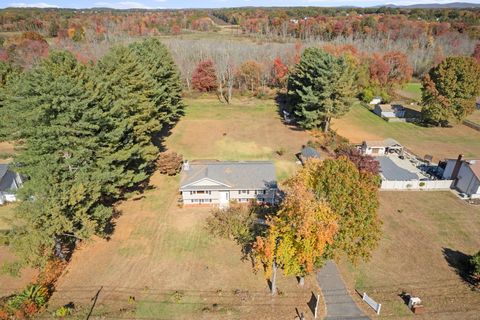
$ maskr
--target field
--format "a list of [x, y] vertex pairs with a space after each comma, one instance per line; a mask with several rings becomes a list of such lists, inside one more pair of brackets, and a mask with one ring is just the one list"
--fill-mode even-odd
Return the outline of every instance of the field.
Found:
[[[231, 240], [213, 238], [205, 229], [205, 219], [209, 214], [209, 208], [177, 208], [179, 178], [155, 174], [150, 181], [150, 187], [144, 194], [124, 202], [117, 207], [122, 214], [116, 223], [115, 232], [110, 240], [95, 239], [78, 250], [64, 275], [60, 279], [51, 303], [51, 308], [71, 302], [88, 309], [94, 296], [99, 293], [94, 315], [101, 315], [107, 312], [110, 317], [130, 317], [164, 319], [249, 319], [259, 317], [263, 319], [293, 319], [297, 313], [312, 314], [307, 304], [312, 294], [320, 292], [313, 277], [308, 278], [305, 289], [298, 288], [295, 278], [280, 277], [279, 288], [282, 294], [274, 298], [270, 297], [267, 284], [261, 271], [254, 275], [250, 261], [242, 261], [240, 248]], [[273, 103], [254, 105], [252, 101], [237, 101], [231, 106], [222, 105], [211, 99], [188, 101], [186, 115], [174, 129], [166, 144], [171, 149], [181, 153], [187, 158], [244, 159], [273, 159], [284, 174], [294, 169], [292, 165], [284, 166], [283, 162], [295, 164], [293, 154], [309, 138], [306, 133], [291, 130], [280, 123]], [[283, 158], [275, 155], [275, 145], [283, 146], [287, 151]], [[135, 297], [135, 303], [130, 297]]]
[[[275, 105], [272, 100], [262, 100], [250, 99], [234, 100], [231, 105], [222, 104], [215, 99], [205, 98], [206, 99], [187, 100], [186, 115], [173, 130], [172, 134], [167, 141], [167, 147], [183, 155], [185, 159], [250, 160], [273, 160], [276, 166], [278, 179], [283, 179], [292, 173], [299, 166], [295, 164], [295, 154], [300, 152], [301, 146], [307, 143], [310, 137], [306, 132], [297, 130], [293, 127], [285, 126], [281, 121]], [[280, 156], [277, 152], [284, 153]]]
[[10, 227], [10, 221], [13, 217], [13, 210], [14, 206], [12, 205], [0, 205], [0, 231], [3, 230], [8, 230]]
[[12, 144], [10, 143], [4, 142], [0, 142], [0, 164], [4, 163], [8, 163], [11, 161], [11, 157], [14, 153], [14, 148]]
[[396, 90], [396, 93], [401, 96], [418, 102], [421, 101], [421, 91], [422, 87], [421, 83], [417, 82], [410, 82], [406, 84], [400, 89]]
[[344, 136], [354, 143], [360, 143], [364, 140], [379, 140], [387, 138], [393, 138], [400, 142], [408, 149], [420, 156], [427, 154], [433, 155], [436, 162], [445, 158], [456, 158], [460, 153], [464, 154], [467, 158], [476, 158], [480, 157], [480, 132], [474, 130], [463, 125], [459, 125], [449, 128], [429, 128], [410, 123], [388, 123], [365, 108], [358, 104], [355, 104], [347, 115], [340, 119], [334, 121], [332, 128], [337, 131], [340, 135]]
[[480, 110], [476, 110], [473, 114], [468, 117], [467, 120], [469, 120], [480, 125]]
[[366, 292], [382, 304], [382, 314], [386, 319], [395, 316], [412, 316], [400, 295], [403, 292], [421, 297], [425, 307], [426, 319], [478, 319], [478, 308], [480, 304], [480, 294], [472, 290], [457, 272], [467, 256], [480, 250], [480, 207], [470, 206], [460, 201], [451, 192], [382, 192], [380, 214], [383, 221], [383, 238], [379, 248], [374, 252], [372, 260], [368, 263], [361, 263], [356, 269], [346, 263], [342, 264], [343, 272], [353, 290], [354, 286], [361, 293]]

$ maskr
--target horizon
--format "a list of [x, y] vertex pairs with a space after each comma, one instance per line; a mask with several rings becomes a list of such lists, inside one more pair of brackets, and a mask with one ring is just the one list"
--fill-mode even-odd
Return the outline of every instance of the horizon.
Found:
[[442, 5], [454, 3], [465, 3], [479, 5], [480, 0], [462, 1], [429, 0], [425, 1], [400, 0], [394, 1], [369, 0], [357, 1], [306, 0], [298, 0], [293, 2], [286, 0], [259, 0], [253, 6], [251, 0], [206, 0], [201, 2], [189, 0], [148, 0], [128, 1], [78, 0], [80, 1], [66, 0], [54, 0], [46, 2], [36, 1], [18, 2], [7, 0], [2, 0], [0, 3], [0, 9], [13, 8], [48, 8], [71, 9], [86, 9], [105, 8], [118, 10], [137, 9], [153, 10], [166, 9], [209, 9], [232, 8], [258, 8], [281, 7], [329, 7], [333, 8], [344, 7], [351, 7], [364, 8], [393, 5], [400, 6], [437, 4]]

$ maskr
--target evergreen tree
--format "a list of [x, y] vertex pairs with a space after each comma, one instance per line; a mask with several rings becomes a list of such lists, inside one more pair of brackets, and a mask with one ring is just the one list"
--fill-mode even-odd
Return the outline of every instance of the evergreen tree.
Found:
[[160, 124], [171, 125], [177, 121], [183, 113], [184, 105], [181, 98], [182, 90], [182, 86], [178, 69], [175, 64], [167, 48], [158, 39], [150, 38], [141, 42], [134, 43], [129, 46], [136, 58], [139, 64], [143, 66], [144, 70], [155, 82], [151, 98], [157, 108], [159, 117]]
[[354, 96], [355, 92], [353, 84], [355, 77], [354, 73], [346, 59], [342, 57], [336, 58], [318, 48], [308, 48], [304, 52], [299, 63], [288, 79], [288, 91], [294, 112], [298, 119], [298, 123], [304, 128], [308, 129], [317, 128], [323, 125], [324, 130], [328, 132], [331, 119], [340, 117], [348, 112], [351, 103], [350, 98]]
[[112, 209], [103, 205], [102, 201], [101, 184], [96, 183], [97, 175], [101, 175], [96, 165], [96, 152], [98, 145], [96, 117], [92, 102], [91, 93], [88, 89], [90, 80], [86, 68], [77, 62], [72, 54], [64, 52], [53, 52], [49, 57], [41, 62], [39, 66], [26, 73], [7, 86], [5, 105], [2, 115], [9, 119], [8, 124], [9, 139], [23, 141], [22, 149], [15, 157], [18, 171], [29, 178], [20, 191], [20, 196], [23, 200], [17, 208], [17, 217], [24, 222], [13, 230], [11, 244], [24, 263], [41, 266], [53, 253], [53, 249], [56, 243], [65, 243], [77, 239], [85, 239], [95, 233], [101, 233], [106, 221], [111, 217]]
[[435, 67], [430, 70], [423, 80], [422, 99], [423, 104], [422, 111], [422, 116], [426, 122], [437, 125], [446, 126], [453, 121], [460, 122], [475, 110], [475, 102], [476, 98], [480, 93], [480, 65], [472, 57], [449, 57]]

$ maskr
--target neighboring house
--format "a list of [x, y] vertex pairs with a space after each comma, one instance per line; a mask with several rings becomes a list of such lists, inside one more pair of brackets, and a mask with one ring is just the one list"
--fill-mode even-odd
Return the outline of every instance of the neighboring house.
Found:
[[454, 180], [452, 188], [453, 187], [472, 198], [480, 198], [480, 160], [464, 160], [462, 154], [456, 159], [446, 159], [446, 166], [444, 170], [443, 177], [445, 179], [449, 179]]
[[298, 154], [297, 155], [302, 164], [305, 164], [306, 161], [312, 159], [320, 159], [320, 155], [318, 151], [315, 149], [311, 147], [307, 146], [303, 146], [303, 147], [300, 153]]
[[387, 104], [377, 104], [375, 107], [373, 112], [379, 116], [383, 118], [404, 118], [405, 116], [405, 108], [401, 105], [396, 105], [398, 104], [393, 105]]
[[377, 105], [381, 103], [382, 102], [382, 98], [377, 96], [378, 97], [373, 98], [370, 102], [369, 104], [372, 105]]
[[394, 153], [403, 154], [403, 147], [400, 143], [393, 139], [389, 138], [382, 141], [364, 141], [360, 147], [362, 154], [376, 156], [382, 156], [390, 153]]
[[205, 161], [199, 161], [190, 163], [186, 161], [183, 166], [181, 174], [181, 182], [180, 190], [184, 205], [207, 205], [224, 207], [228, 207], [230, 201], [236, 201], [240, 203], [246, 203], [254, 199], [259, 202], [272, 204], [276, 202], [277, 185], [276, 181], [275, 168], [272, 162], [262, 161], [243, 161], [239, 162]]
[[23, 182], [21, 177], [19, 174], [9, 170], [9, 166], [6, 164], [0, 164], [0, 205], [9, 202], [13, 202], [17, 200], [15, 192], [17, 190], [22, 186]]

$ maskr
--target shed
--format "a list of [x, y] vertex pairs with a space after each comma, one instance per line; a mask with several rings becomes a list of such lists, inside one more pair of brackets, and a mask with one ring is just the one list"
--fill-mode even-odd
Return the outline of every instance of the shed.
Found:
[[405, 109], [402, 105], [396, 104], [393, 105], [389, 104], [377, 104], [374, 109], [374, 113], [381, 117], [388, 118], [404, 118], [405, 116]]

